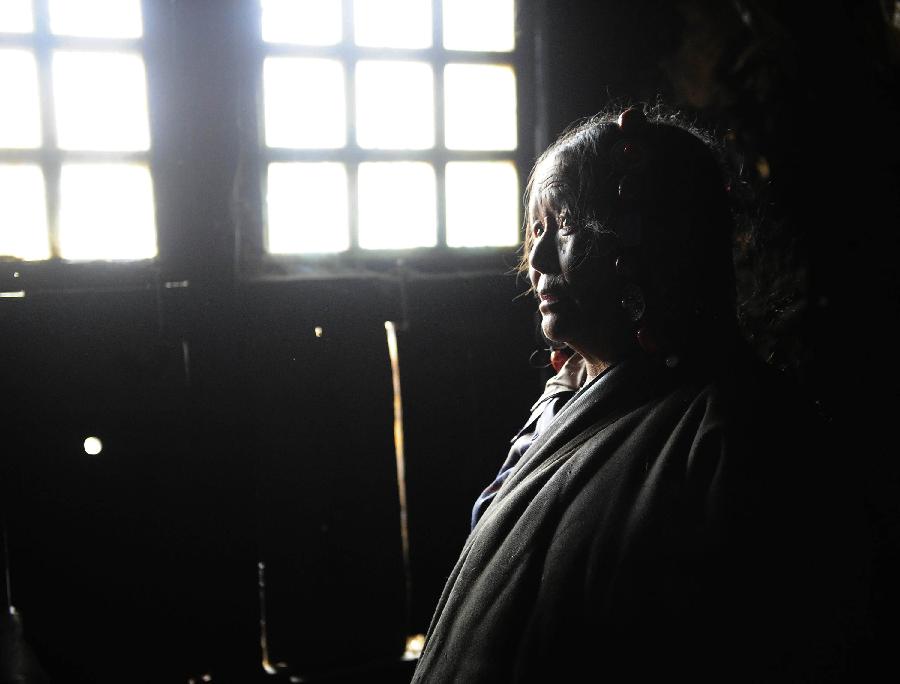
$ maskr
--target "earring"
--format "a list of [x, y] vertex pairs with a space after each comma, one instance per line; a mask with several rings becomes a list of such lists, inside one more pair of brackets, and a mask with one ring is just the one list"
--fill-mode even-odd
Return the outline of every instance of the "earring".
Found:
[[549, 367], [551, 364], [551, 349], [543, 348], [538, 348], [532, 352], [529, 358], [529, 365], [533, 368], [541, 369]]
[[622, 287], [621, 296], [621, 305], [629, 319], [633, 323], [638, 323], [642, 318], [645, 312], [646, 306], [642, 291], [640, 287], [633, 283], [627, 283]]

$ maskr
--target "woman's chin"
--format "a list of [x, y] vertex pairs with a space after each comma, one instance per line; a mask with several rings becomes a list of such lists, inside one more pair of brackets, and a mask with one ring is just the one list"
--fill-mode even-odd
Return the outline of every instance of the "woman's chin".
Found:
[[545, 337], [552, 342], [560, 344], [566, 344], [569, 340], [569, 336], [565, 322], [560, 321], [557, 316], [552, 314], [543, 316], [541, 326], [542, 332]]

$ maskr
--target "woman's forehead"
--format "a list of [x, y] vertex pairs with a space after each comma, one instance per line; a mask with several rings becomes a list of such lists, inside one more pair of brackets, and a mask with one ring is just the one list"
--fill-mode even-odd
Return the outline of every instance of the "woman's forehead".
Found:
[[555, 154], [541, 161], [535, 169], [530, 194], [529, 211], [533, 214], [538, 214], [550, 211], [558, 211], [568, 205], [577, 185], [570, 171], [565, 168], [558, 160]]

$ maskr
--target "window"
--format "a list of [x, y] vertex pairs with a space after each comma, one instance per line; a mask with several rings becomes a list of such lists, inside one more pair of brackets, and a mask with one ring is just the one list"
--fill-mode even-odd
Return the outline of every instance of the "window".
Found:
[[516, 245], [519, 240], [520, 179], [515, 162], [518, 150], [516, 57], [514, 0], [260, 0], [262, 98], [261, 137], [265, 224], [264, 249], [268, 254], [321, 254], [437, 247], [483, 247]]
[[0, 4], [0, 91], [5, 99], [0, 111], [0, 257], [27, 260], [134, 260], [152, 258], [157, 252], [152, 180], [149, 165], [150, 139], [145, 68], [142, 53], [142, 21], [140, 0], [3, 0]]

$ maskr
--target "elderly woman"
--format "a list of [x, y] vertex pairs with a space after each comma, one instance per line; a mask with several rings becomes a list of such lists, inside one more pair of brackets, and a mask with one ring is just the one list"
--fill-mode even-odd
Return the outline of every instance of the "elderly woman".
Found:
[[525, 262], [547, 337], [578, 352], [586, 367], [586, 381], [509, 470], [473, 530], [439, 600], [414, 682], [715, 681], [719, 682], [828, 681], [841, 671], [845, 593], [841, 514], [825, 502], [831, 487], [812, 419], [742, 347], [735, 322], [731, 210], [717, 159], [707, 141], [673, 118], [649, 119], [635, 107], [617, 117], [597, 116], [568, 131], [539, 158], [528, 181]]

